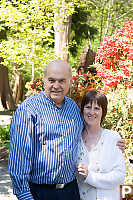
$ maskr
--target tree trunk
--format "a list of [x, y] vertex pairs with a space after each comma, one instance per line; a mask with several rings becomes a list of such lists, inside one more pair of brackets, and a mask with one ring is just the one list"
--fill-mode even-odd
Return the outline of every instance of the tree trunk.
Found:
[[8, 68], [0, 64], [0, 110], [6, 110], [4, 109], [14, 110], [16, 108], [11, 92], [9, 85], [8, 74]]
[[14, 69], [13, 74], [14, 85], [13, 90], [13, 96], [14, 100], [16, 103], [17, 104], [20, 102], [18, 101], [23, 101], [24, 99], [24, 80], [22, 72], [19, 72], [15, 70]]
[[[86, 72], [89, 70], [94, 76], [96, 73], [96, 69], [92, 67], [89, 66], [92, 65], [96, 62], [95, 61], [96, 52], [91, 49], [91, 44], [90, 37], [88, 37], [88, 44], [84, 47], [80, 57], [80, 60], [78, 64], [78, 69], [77, 71], [81, 69], [82, 67], [85, 73]], [[88, 36], [90, 36], [89, 34]]]
[[[69, 56], [68, 52], [70, 36], [71, 20], [71, 16], [67, 16], [66, 18], [65, 13], [65, 9], [63, 9], [63, 6], [66, 1], [64, 0], [62, 2], [62, 9], [61, 9], [57, 12], [55, 14], [54, 31], [55, 29], [55, 54], [63, 60], [68, 62]], [[55, 3], [57, 4], [60, 2], [57, 0], [55, 0]]]

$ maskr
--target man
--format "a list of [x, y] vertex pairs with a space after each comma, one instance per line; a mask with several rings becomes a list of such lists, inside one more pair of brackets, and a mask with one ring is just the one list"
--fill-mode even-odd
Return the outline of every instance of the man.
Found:
[[10, 128], [9, 166], [9, 171], [12, 179], [14, 194], [21, 200], [80, 200], [77, 183], [75, 178], [75, 174], [77, 155], [77, 145], [82, 132], [83, 124], [80, 114], [79, 108], [73, 100], [65, 96], [67, 93], [72, 82], [72, 74], [70, 64], [60, 60], [55, 60], [49, 64], [45, 70], [44, 77], [45, 92], [42, 91], [39, 95], [36, 95], [25, 100], [20, 106], [13, 117]]

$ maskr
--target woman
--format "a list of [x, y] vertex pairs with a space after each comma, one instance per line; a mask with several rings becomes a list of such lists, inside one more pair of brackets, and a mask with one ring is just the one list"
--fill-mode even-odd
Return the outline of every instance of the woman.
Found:
[[85, 124], [80, 142], [79, 149], [78, 165], [77, 170], [78, 171], [77, 176], [81, 200], [120, 200], [120, 184], [123, 184], [125, 176], [125, 165], [124, 158], [122, 152], [116, 144], [120, 137], [118, 133], [114, 131], [101, 128], [101, 124], [105, 117], [107, 112], [107, 99], [105, 95], [95, 90], [91, 90], [83, 97], [81, 105], [81, 113], [83, 117], [84, 123]]

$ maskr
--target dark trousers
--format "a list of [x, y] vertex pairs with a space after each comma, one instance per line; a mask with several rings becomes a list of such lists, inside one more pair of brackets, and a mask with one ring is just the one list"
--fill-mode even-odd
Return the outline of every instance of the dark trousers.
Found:
[[30, 189], [32, 194], [34, 198], [34, 200], [80, 200], [80, 198], [77, 182], [75, 179], [74, 181], [64, 186], [64, 188], [56, 189], [56, 187], [55, 185], [39, 184], [30, 183]]

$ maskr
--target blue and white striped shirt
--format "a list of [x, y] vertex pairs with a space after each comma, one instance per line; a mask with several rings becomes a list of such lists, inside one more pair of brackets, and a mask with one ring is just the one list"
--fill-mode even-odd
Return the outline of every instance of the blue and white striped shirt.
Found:
[[64, 98], [64, 102], [61, 108], [57, 107], [53, 101], [49, 98], [47, 96], [44, 91], [39, 94], [25, 100], [20, 106], [15, 113], [12, 119], [9, 132], [10, 136], [9, 159], [9, 172], [11, 176], [13, 184], [13, 192], [17, 195], [18, 199], [24, 199], [33, 200], [32, 194], [30, 192], [29, 186], [29, 182], [40, 184], [47, 184], [64, 183], [71, 182], [75, 177], [75, 171], [77, 158], [77, 154], [78, 142], [82, 132], [83, 124], [78, 106], [76, 104], [73, 100], [67, 97]]

